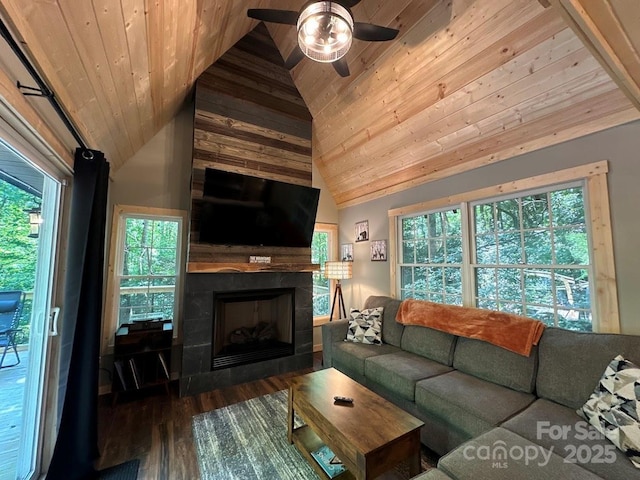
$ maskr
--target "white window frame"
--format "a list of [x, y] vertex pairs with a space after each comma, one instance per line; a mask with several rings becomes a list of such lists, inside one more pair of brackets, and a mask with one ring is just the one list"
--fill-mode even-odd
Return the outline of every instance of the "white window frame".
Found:
[[176, 247], [177, 253], [176, 288], [174, 298], [174, 309], [175, 315], [173, 323], [173, 338], [179, 338], [181, 330], [179, 321], [182, 311], [182, 299], [185, 268], [185, 254], [187, 217], [187, 212], [182, 210], [124, 205], [114, 205], [109, 250], [109, 257], [106, 292], [104, 306], [104, 317], [102, 337], [102, 353], [109, 353], [113, 351], [114, 336], [119, 324], [118, 318], [119, 306], [119, 286], [120, 278], [118, 274], [118, 267], [122, 262], [126, 218], [146, 218], [154, 220], [178, 221], [178, 243]]
[[[582, 182], [585, 202], [585, 215], [590, 238], [590, 251], [592, 274], [592, 297], [593, 331], [601, 333], [620, 333], [620, 326], [609, 201], [607, 183], [608, 161], [601, 161], [594, 163], [528, 178], [395, 209], [388, 210], [389, 219], [391, 295], [397, 298], [400, 284], [398, 259], [400, 253], [399, 246], [399, 222], [401, 217], [422, 212], [455, 207], [465, 209], [470, 209], [472, 204], [510, 195], [525, 195], [530, 190], [545, 188], [577, 182]], [[463, 304], [469, 306], [474, 306], [470, 250], [463, 262], [468, 270], [463, 273]], [[471, 225], [463, 225], [463, 243], [471, 246]]]

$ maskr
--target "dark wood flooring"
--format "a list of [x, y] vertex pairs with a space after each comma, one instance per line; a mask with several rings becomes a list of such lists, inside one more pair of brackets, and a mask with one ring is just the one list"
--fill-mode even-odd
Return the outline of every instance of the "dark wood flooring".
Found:
[[220, 389], [202, 394], [179, 398], [177, 391], [177, 385], [173, 385], [170, 396], [161, 389], [136, 398], [127, 398], [124, 394], [120, 395], [116, 404], [112, 405], [110, 396], [101, 397], [99, 404], [99, 444], [101, 456], [96, 466], [100, 470], [133, 459], [141, 459], [138, 480], [199, 480], [199, 474], [191, 426], [191, 418], [195, 415], [256, 397], [288, 388], [290, 379], [298, 375], [307, 373], [321, 368], [321, 354], [315, 354], [313, 368], [272, 377], [236, 386]]
[[[121, 395], [116, 404], [112, 405], [110, 396], [101, 397], [99, 404], [99, 444], [101, 455], [96, 465], [99, 470], [133, 459], [140, 459], [139, 480], [195, 480], [200, 479], [192, 433], [191, 418], [195, 415], [256, 397], [288, 388], [290, 379], [296, 376], [321, 369], [321, 353], [315, 353], [313, 368], [289, 373], [193, 396], [179, 398], [176, 385], [168, 396], [162, 389], [140, 398], [127, 398]], [[429, 457], [429, 452], [423, 452], [423, 463], [433, 464], [436, 460]]]

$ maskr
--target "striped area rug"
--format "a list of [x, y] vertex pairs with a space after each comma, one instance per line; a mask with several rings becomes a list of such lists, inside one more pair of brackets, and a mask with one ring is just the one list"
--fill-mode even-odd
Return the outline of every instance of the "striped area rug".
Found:
[[[260, 397], [194, 416], [192, 424], [200, 472], [202, 480], [259, 480], [268, 479], [297, 480], [315, 480], [319, 478], [294, 445], [288, 443], [286, 422], [287, 414], [287, 392], [284, 390]], [[296, 427], [302, 424], [301, 419], [295, 419]]]
[[[192, 425], [201, 480], [315, 480], [319, 478], [295, 446], [288, 443], [286, 422], [287, 416], [287, 390], [283, 390], [201, 414], [193, 417]], [[375, 480], [407, 480], [409, 476], [409, 467], [404, 461], [394, 469]], [[423, 472], [436, 467], [437, 456], [422, 446], [421, 457], [421, 465]], [[297, 428], [304, 423], [296, 416], [293, 423]]]

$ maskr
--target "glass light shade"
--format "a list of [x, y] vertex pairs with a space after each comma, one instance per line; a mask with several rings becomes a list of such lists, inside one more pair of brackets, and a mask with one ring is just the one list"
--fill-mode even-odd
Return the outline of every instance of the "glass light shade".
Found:
[[28, 237], [33, 238], [38, 238], [40, 226], [43, 222], [41, 215], [41, 210], [37, 207], [35, 207], [26, 211], [29, 216], [30, 232]]
[[354, 24], [350, 12], [343, 6], [334, 2], [326, 1], [321, 1], [309, 4], [301, 13], [297, 22], [298, 44], [303, 53], [308, 57], [318, 62], [329, 63], [342, 58], [348, 51], [352, 43], [352, 36]]
[[352, 262], [329, 261], [324, 263], [324, 274], [325, 278], [337, 280], [348, 279], [352, 278]]

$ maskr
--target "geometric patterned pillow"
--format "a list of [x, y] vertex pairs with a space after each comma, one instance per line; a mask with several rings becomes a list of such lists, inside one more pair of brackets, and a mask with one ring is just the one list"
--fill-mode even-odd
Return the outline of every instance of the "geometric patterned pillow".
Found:
[[640, 368], [619, 354], [607, 367], [596, 388], [590, 397], [577, 413], [592, 425], [628, 457], [636, 468], [640, 468]]
[[345, 341], [349, 341], [366, 344], [378, 345], [382, 345], [382, 321], [383, 307], [361, 310], [350, 308], [350, 314], [349, 325]]

